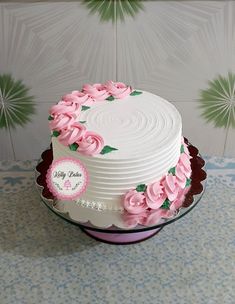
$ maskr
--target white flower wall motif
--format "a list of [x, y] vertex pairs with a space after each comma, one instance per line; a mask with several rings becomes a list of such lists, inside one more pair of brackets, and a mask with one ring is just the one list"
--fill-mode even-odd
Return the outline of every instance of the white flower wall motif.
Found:
[[235, 74], [229, 72], [227, 77], [219, 76], [215, 79], [209, 82], [209, 87], [206, 89], [201, 91], [200, 106], [202, 110], [202, 114], [205, 119], [209, 122], [214, 123], [215, 127], [222, 127], [227, 128], [231, 127], [235, 128]]

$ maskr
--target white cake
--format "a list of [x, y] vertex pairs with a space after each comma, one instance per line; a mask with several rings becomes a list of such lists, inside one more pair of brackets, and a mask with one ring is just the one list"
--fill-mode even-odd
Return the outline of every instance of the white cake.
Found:
[[162, 98], [151, 93], [142, 91], [143, 93], [137, 96], [128, 96], [118, 101], [103, 101], [94, 103], [90, 109], [82, 112], [79, 116], [79, 121], [86, 121], [85, 125], [88, 130], [94, 130], [103, 137], [105, 142], [118, 149], [109, 154], [90, 156], [83, 155], [76, 151], [71, 151], [68, 147], [61, 144], [56, 136], [52, 138], [53, 158], [56, 159], [67, 156], [79, 159], [88, 170], [89, 178], [89, 184], [85, 193], [77, 201], [78, 204], [83, 202], [83, 205], [96, 206], [103, 210], [123, 210], [122, 197], [129, 189], [134, 188], [139, 184], [147, 184], [155, 180], [159, 180], [167, 173], [170, 168], [175, 166], [179, 159], [181, 142], [182, 130], [181, 116], [175, 107], [170, 103]]

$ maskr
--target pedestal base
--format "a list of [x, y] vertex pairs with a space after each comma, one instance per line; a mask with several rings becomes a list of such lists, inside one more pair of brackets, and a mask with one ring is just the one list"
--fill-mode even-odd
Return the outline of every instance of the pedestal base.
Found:
[[159, 228], [148, 231], [139, 232], [133, 233], [134, 232], [120, 233], [113, 233], [99, 232], [80, 227], [82, 231], [86, 233], [89, 236], [99, 241], [111, 244], [121, 245], [137, 243], [145, 240], [152, 237], [158, 233], [162, 228], [163, 227]]

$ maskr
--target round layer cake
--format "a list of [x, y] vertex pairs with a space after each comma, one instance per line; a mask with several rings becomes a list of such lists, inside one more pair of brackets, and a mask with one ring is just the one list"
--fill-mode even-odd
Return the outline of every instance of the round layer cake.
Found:
[[[135, 91], [123, 85], [115, 87], [120, 90], [114, 94], [103, 85], [94, 85], [95, 91], [90, 90], [74, 91], [70, 94], [65, 96], [62, 101], [50, 110], [51, 128], [54, 135], [52, 139], [53, 156], [54, 160], [64, 157], [79, 159], [87, 170], [89, 178], [89, 182], [85, 192], [74, 203], [84, 206], [95, 208], [99, 210], [123, 210], [123, 196], [131, 189], [135, 189], [137, 185], [147, 185], [160, 180], [167, 175], [168, 171], [176, 166], [179, 160], [181, 152], [182, 124], [180, 114], [172, 104], [158, 96], [142, 90]], [[102, 139], [95, 152], [88, 149], [89, 140], [84, 144], [80, 139], [73, 143], [68, 129], [75, 123], [81, 125], [89, 132], [99, 134]], [[61, 134], [65, 114], [64, 105], [68, 108], [67, 112], [70, 122], [65, 127], [65, 135]], [[72, 95], [77, 95], [78, 99], [73, 99]], [[61, 102], [62, 108], [58, 107]]]

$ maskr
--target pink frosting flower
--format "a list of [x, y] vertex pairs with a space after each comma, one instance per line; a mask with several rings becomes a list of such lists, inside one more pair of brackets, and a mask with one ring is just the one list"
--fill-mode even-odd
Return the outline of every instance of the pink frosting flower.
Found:
[[145, 211], [139, 214], [131, 214], [127, 212], [124, 212], [122, 217], [125, 224], [128, 228], [130, 228], [134, 227], [139, 224], [144, 225], [145, 222], [149, 212]]
[[65, 102], [75, 104], [81, 105], [87, 103], [91, 101], [91, 97], [90, 99], [89, 95], [79, 91], [72, 91], [72, 93], [64, 95], [62, 98]]
[[188, 192], [190, 187], [186, 187], [188, 188], [180, 189], [176, 198], [171, 204], [170, 206], [170, 210], [175, 211], [179, 209], [182, 205], [185, 199], [185, 197], [187, 193]]
[[178, 163], [176, 166], [175, 173], [176, 177], [176, 181], [179, 186], [179, 187], [183, 189], [185, 187], [187, 178], [186, 178], [184, 166], [183, 168], [182, 164]]
[[145, 210], [142, 212], [138, 214], [131, 214], [127, 212], [123, 212], [123, 220], [125, 224], [128, 228], [132, 228], [137, 226], [138, 224], [146, 226], [152, 226], [160, 223], [161, 222], [165, 221], [166, 218], [170, 218], [174, 216], [175, 214], [175, 210], [171, 210], [161, 209], [162, 208], [155, 210]]
[[132, 91], [132, 90], [130, 86], [126, 86], [124, 83], [120, 82], [116, 82], [116, 83], [112, 81], [108, 81], [105, 86], [107, 91], [114, 97], [120, 99], [124, 98], [129, 95]]
[[166, 193], [164, 191], [163, 186], [159, 183], [161, 182], [155, 182], [147, 186], [146, 195], [146, 199], [148, 207], [149, 207], [152, 209], [158, 209], [163, 203], [167, 197]]
[[77, 122], [76, 122], [72, 124], [69, 129], [62, 130], [60, 136], [59, 134], [58, 139], [63, 145], [67, 146], [72, 144], [77, 141], [80, 141], [85, 132], [86, 129], [85, 126]]
[[69, 128], [75, 121], [75, 119], [74, 115], [66, 113], [64, 114], [60, 114], [55, 116], [54, 119], [49, 122], [49, 126], [51, 130], [54, 130], [61, 131], [61, 130]]
[[83, 136], [83, 138], [79, 141], [77, 142], [79, 146], [78, 149], [79, 152], [85, 155], [89, 155], [91, 156], [100, 153], [104, 146], [104, 142], [103, 138], [99, 135], [93, 132], [89, 131], [87, 131]]
[[74, 114], [79, 115], [80, 113], [80, 106], [77, 104], [70, 103], [63, 101], [59, 101], [57, 104], [52, 106], [49, 111], [50, 115], [55, 116], [62, 114]]
[[104, 85], [100, 84], [95, 84], [91, 85], [89, 84], [85, 84], [83, 87], [83, 92], [84, 92], [93, 98], [97, 101], [102, 101], [106, 99], [106, 98], [110, 96], [110, 95], [107, 91]]
[[174, 201], [176, 198], [178, 194], [180, 188], [179, 187], [177, 183], [176, 176], [174, 176], [171, 174], [167, 174], [163, 182], [163, 187], [164, 185], [165, 191], [167, 196], [170, 201]]
[[184, 149], [184, 153], [188, 156], [190, 157], [188, 158], [191, 158], [188, 148], [187, 144], [184, 142], [182, 142]]
[[181, 169], [184, 173], [187, 178], [189, 178], [191, 175], [191, 165], [189, 157], [186, 153], [182, 153], [180, 156], [179, 162], [178, 163], [181, 168]]
[[171, 204], [170, 206], [170, 210], [175, 211], [179, 209], [182, 205], [183, 201], [183, 198], [176, 198]]
[[132, 214], [139, 214], [143, 212], [143, 211], [147, 209], [146, 198], [143, 192], [137, 192], [137, 191], [133, 189], [131, 190], [130, 190], [125, 194], [123, 204], [126, 211]]
[[163, 209], [159, 208], [161, 209], [154, 210], [150, 210], [148, 214], [145, 218], [143, 222], [143, 225], [148, 226], [156, 225], [156, 224], [160, 223], [161, 220], [167, 218], [173, 217], [175, 213], [174, 212], [173, 210], [169, 210]]

